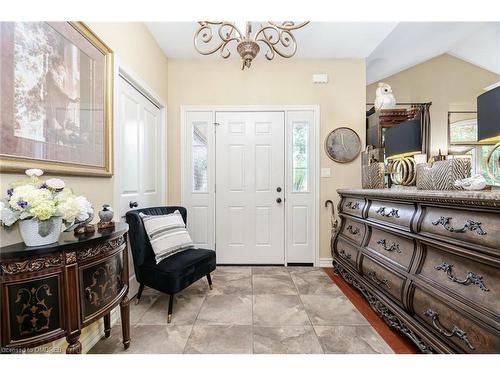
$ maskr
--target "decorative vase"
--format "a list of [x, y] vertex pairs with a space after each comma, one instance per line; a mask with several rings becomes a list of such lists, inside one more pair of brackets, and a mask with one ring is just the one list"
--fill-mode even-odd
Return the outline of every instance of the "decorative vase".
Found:
[[62, 224], [62, 217], [54, 217], [48, 220], [40, 221], [35, 219], [19, 220], [19, 226], [20, 234], [26, 246], [41, 246], [54, 243], [58, 241], [61, 232]]

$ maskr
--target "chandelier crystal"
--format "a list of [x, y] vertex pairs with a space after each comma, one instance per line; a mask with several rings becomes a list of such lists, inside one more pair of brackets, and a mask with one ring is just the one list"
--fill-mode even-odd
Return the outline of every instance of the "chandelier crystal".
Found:
[[203, 55], [209, 55], [219, 51], [221, 56], [226, 59], [232, 55], [227, 45], [236, 44], [236, 49], [241, 58], [242, 64], [242, 71], [245, 67], [250, 68], [253, 59], [259, 54], [261, 46], [266, 49], [265, 57], [269, 60], [272, 60], [276, 54], [285, 58], [290, 58], [295, 55], [297, 48], [297, 44], [292, 32], [308, 24], [310, 22], [304, 22], [298, 23], [287, 21], [281, 23], [269, 21], [266, 24], [260, 25], [260, 29], [252, 36], [252, 23], [247, 21], [243, 27], [237, 27], [235, 23], [223, 21], [219, 22], [205, 21], [199, 21], [199, 26], [194, 36], [194, 45], [196, 50]]

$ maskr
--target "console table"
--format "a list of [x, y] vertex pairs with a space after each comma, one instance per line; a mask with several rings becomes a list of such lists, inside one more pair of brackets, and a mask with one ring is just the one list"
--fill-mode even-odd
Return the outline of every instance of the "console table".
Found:
[[85, 235], [76, 236], [72, 233], [62, 233], [58, 243], [39, 247], [27, 247], [22, 243], [0, 247], [0, 315], [1, 351], [5, 353], [37, 346], [65, 337], [68, 344], [66, 354], [80, 354], [82, 348], [79, 339], [82, 328], [101, 318], [104, 318], [105, 336], [109, 337], [111, 330], [110, 314], [113, 308], [120, 304], [123, 339], [123, 344], [126, 350], [130, 344], [128, 283], [128, 261], [127, 238], [128, 225], [124, 223], [116, 223], [116, 228]]
[[364, 295], [372, 307], [384, 320], [387, 324], [412, 340], [423, 353], [500, 353], [500, 194], [491, 192], [442, 191], [368, 190], [338, 190], [341, 197], [339, 208], [341, 223], [338, 231], [332, 242], [333, 265], [337, 273]]

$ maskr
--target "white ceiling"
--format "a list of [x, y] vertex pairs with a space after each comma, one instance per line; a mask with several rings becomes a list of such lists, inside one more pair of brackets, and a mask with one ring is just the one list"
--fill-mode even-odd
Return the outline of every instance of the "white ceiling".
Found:
[[[470, 22], [312, 22], [305, 27], [294, 32], [298, 45], [296, 58], [366, 58], [367, 66], [367, 85], [434, 57], [444, 53], [449, 53], [464, 60], [500, 74], [500, 23]], [[203, 56], [196, 52], [193, 45], [193, 37], [197, 27], [197, 22], [149, 22], [147, 26], [168, 58], [198, 59], [221, 58], [216, 54], [209, 56]], [[258, 28], [259, 22], [254, 22], [254, 30]], [[238, 57], [237, 53], [232, 53], [233, 59]]]

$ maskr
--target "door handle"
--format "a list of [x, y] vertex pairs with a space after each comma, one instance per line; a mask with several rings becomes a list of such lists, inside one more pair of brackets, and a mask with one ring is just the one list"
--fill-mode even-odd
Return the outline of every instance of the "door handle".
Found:
[[138, 207], [138, 202], [134, 201], [136, 202], [131, 201], [129, 202], [129, 206], [130, 208], [134, 208]]
[[276, 201], [279, 205], [282, 201], [282, 199], [281, 198], [277, 198]]
[[281, 187], [277, 187], [276, 191], [279, 192], [283, 191], [282, 190], [282, 188]]

